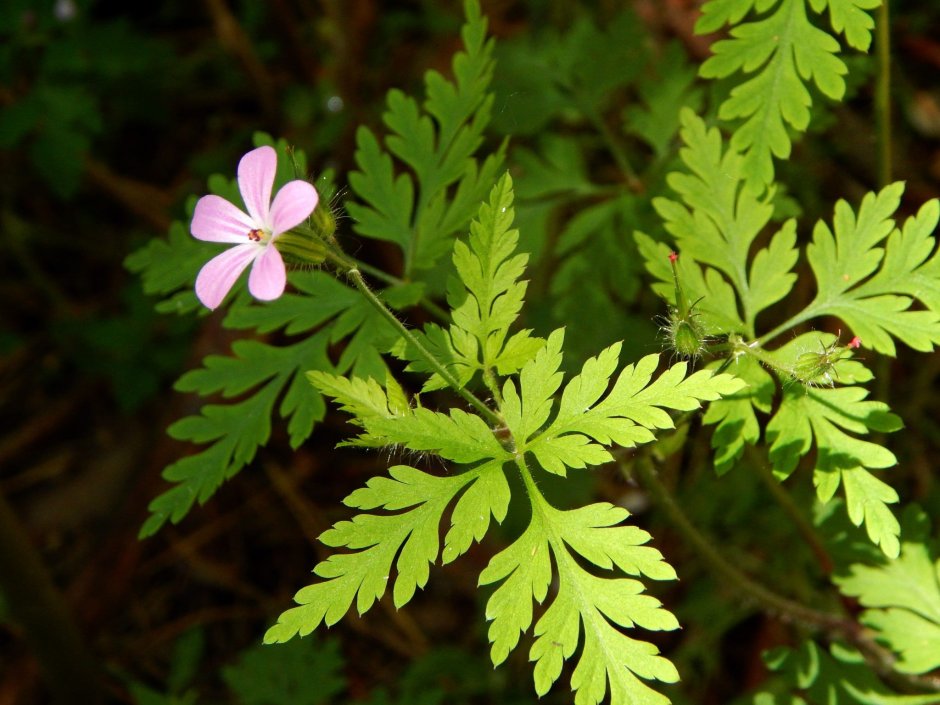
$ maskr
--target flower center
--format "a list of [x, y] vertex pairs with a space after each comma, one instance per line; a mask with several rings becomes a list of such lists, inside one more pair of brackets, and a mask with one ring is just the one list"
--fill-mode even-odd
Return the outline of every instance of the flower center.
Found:
[[254, 242], [261, 242], [265, 237], [266, 233], [261, 229], [256, 228], [249, 231], [247, 235], [248, 239]]

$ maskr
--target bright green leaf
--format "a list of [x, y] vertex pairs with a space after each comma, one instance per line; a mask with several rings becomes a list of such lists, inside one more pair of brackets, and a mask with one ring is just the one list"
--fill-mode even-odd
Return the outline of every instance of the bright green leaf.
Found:
[[847, 575], [835, 578], [843, 594], [857, 598], [866, 609], [862, 616], [864, 623], [874, 630], [879, 638], [901, 656], [895, 668], [904, 673], [923, 674], [940, 667], [940, 555], [936, 549], [936, 542], [930, 540], [930, 520], [919, 508], [911, 507], [905, 512], [900, 555], [879, 565], [853, 564]]
[[597, 504], [567, 512], [558, 511], [539, 501], [527, 530], [517, 542], [493, 558], [480, 577], [481, 585], [503, 581], [486, 604], [495, 665], [503, 661], [533, 621], [532, 600], [543, 602], [552, 573], [552, 557], [558, 572], [559, 590], [534, 628], [535, 639], [529, 657], [536, 662], [534, 674], [536, 690], [542, 696], [560, 675], [564, 661], [575, 656], [579, 644], [583, 647], [571, 679], [576, 704], [601, 703], [609, 689], [612, 705], [668, 703], [668, 699], [649, 688], [641, 679], [675, 682], [679, 677], [675, 669], [651, 644], [628, 637], [623, 631], [638, 626], [654, 630], [678, 629], [678, 621], [653, 598], [642, 594], [643, 585], [634, 579], [600, 577], [585, 570], [574, 558], [572, 550], [599, 568], [609, 568], [614, 564], [629, 573], [644, 573], [655, 579], [672, 579], [674, 574], [655, 550], [640, 546], [649, 538], [645, 533], [621, 524], [629, 512], [608, 504]]
[[[807, 15], [807, 2], [818, 12], [828, 5], [832, 27], [838, 32], [844, 32], [852, 46], [867, 50], [873, 20], [863, 11], [877, 6], [877, 0], [763, 0], [759, 1], [713, 0], [705, 4], [696, 31], [703, 33], [714, 31], [727, 23], [733, 24], [729, 37], [712, 44], [713, 55], [701, 66], [700, 75], [709, 78], [722, 78], [740, 72], [748, 76], [738, 83], [720, 108], [719, 115], [722, 120], [742, 121], [735, 131], [731, 145], [743, 155], [743, 175], [751, 192], [760, 193], [772, 184], [774, 175], [773, 156], [783, 160], [790, 156], [791, 140], [788, 129], [804, 132], [809, 124], [812, 98], [807, 86], [810, 82], [831, 100], [841, 99], [845, 92], [844, 75], [849, 71], [839, 55], [839, 43], [833, 36], [815, 26]], [[753, 9], [764, 13], [750, 22], [740, 22]]]
[[[807, 254], [818, 284], [818, 293], [803, 315], [811, 316], [833, 315], [843, 320], [854, 335], [859, 335], [866, 346], [893, 357], [896, 353], [893, 337], [915, 349], [929, 352], [940, 340], [940, 308], [932, 308], [938, 304], [937, 257], [924, 265], [924, 261], [935, 248], [935, 240], [932, 236], [940, 209], [935, 201], [927, 203], [917, 216], [909, 220], [900, 232], [894, 229], [893, 215], [899, 204], [904, 184], [896, 183], [875, 194], [867, 194], [856, 215], [844, 200], [835, 205], [834, 232], [823, 222], [817, 223]], [[924, 310], [911, 310], [915, 296], [931, 307]]]

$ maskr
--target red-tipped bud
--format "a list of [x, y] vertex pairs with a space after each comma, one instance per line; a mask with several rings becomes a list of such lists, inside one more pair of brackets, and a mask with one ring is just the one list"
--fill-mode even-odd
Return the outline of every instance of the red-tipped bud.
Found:
[[829, 346], [822, 346], [820, 352], [808, 352], [800, 354], [792, 371], [794, 377], [801, 382], [809, 386], [823, 385], [834, 386], [834, 377], [837, 377], [835, 364], [847, 357], [851, 350], [859, 349], [862, 343], [860, 336], [854, 336], [849, 343], [844, 346], [840, 345], [837, 337]]
[[677, 263], [679, 256], [678, 252], [672, 251], [668, 256], [673, 273], [675, 288], [675, 306], [670, 308], [670, 314], [664, 329], [671, 348], [681, 357], [695, 359], [704, 351], [705, 337], [704, 330], [698, 320], [698, 316], [694, 311], [695, 304], [690, 304], [686, 298], [680, 283]]

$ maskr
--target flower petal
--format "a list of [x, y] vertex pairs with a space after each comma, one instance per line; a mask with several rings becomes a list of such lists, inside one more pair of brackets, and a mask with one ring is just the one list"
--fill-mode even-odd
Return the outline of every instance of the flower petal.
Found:
[[262, 247], [252, 242], [229, 249], [213, 258], [202, 267], [196, 279], [195, 290], [198, 299], [209, 309], [214, 309], [218, 307], [246, 267], [262, 253]]
[[249, 231], [256, 227], [249, 216], [226, 199], [216, 195], [208, 195], [200, 198], [196, 205], [190, 229], [193, 236], [204, 241], [242, 244], [246, 242]]
[[251, 294], [257, 299], [267, 301], [279, 298], [283, 294], [286, 283], [286, 272], [283, 260], [279, 252], [272, 244], [267, 246], [264, 253], [256, 259], [249, 276], [248, 288]]
[[238, 165], [237, 176], [240, 192], [250, 215], [259, 227], [270, 228], [269, 211], [272, 191], [276, 172], [277, 158], [275, 150], [269, 146], [263, 146], [246, 153], [241, 159]]
[[283, 233], [301, 223], [312, 213], [318, 202], [319, 197], [315, 188], [307, 182], [300, 180], [294, 180], [284, 185], [278, 192], [271, 207], [271, 231], [273, 236]]

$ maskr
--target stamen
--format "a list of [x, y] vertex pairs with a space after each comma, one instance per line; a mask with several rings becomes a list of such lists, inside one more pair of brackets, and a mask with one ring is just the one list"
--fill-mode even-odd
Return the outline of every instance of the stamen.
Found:
[[254, 242], [261, 242], [264, 232], [260, 229], [251, 229], [247, 235], [248, 239]]

